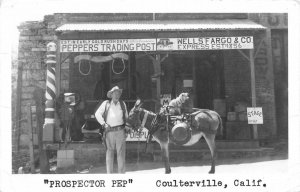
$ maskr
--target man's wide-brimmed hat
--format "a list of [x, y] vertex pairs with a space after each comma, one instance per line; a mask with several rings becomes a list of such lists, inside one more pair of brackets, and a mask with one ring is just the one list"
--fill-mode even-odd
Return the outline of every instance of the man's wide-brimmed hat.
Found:
[[113, 87], [110, 91], [107, 92], [107, 96], [108, 98], [112, 98], [112, 93], [115, 91], [120, 91], [118, 92], [122, 93], [122, 89], [121, 89], [117, 86]]

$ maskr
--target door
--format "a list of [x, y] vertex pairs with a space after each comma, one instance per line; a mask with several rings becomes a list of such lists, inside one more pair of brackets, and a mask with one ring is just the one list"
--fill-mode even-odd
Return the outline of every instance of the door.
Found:
[[208, 109], [214, 109], [213, 103], [214, 99], [222, 99], [225, 97], [224, 80], [223, 55], [221, 51], [199, 51], [195, 57], [195, 62], [194, 66], [195, 70], [194, 72], [195, 88], [195, 107], [199, 108]]

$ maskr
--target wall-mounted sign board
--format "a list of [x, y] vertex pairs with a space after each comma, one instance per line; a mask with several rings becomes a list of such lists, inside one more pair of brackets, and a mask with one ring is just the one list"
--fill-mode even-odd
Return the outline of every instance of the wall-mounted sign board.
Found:
[[207, 37], [185, 38], [164, 38], [142, 39], [110, 39], [88, 40], [60, 40], [60, 52], [119, 52], [142, 51], [168, 51], [201, 50], [213, 50], [236, 49], [253, 49], [253, 36], [239, 36], [237, 37]]
[[249, 107], [248, 106], [247, 111], [248, 124], [263, 124], [263, 118], [262, 107]]

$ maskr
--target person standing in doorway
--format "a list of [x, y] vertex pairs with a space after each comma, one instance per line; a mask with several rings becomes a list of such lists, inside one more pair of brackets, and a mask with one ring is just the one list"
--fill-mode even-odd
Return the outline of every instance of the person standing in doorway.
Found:
[[127, 117], [128, 119], [128, 114], [126, 106], [124, 102], [120, 98], [123, 90], [116, 86], [111, 89], [111, 90], [107, 92], [107, 97], [112, 100], [105, 100], [96, 111], [95, 116], [97, 120], [102, 126], [104, 129], [104, 136], [103, 141], [106, 147], [106, 165], [107, 173], [113, 173], [114, 155], [114, 151], [117, 150], [118, 173], [125, 173], [125, 165], [126, 141], [125, 125]]

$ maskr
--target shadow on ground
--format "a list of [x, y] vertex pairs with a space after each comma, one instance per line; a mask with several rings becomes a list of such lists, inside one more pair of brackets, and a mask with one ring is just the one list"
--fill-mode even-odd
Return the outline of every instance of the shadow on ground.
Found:
[[[232, 165], [247, 164], [272, 161], [279, 160], [286, 160], [288, 157], [288, 149], [286, 141], [285, 143], [281, 144], [276, 143], [276, 145], [272, 144], [264, 144], [263, 148], [264, 147], [272, 147], [273, 149], [271, 153], [261, 154], [258, 156], [253, 155], [245, 156], [243, 155], [219, 156], [216, 161], [216, 166], [228, 165]], [[145, 171], [164, 168], [164, 163], [160, 160], [154, 159], [152, 155], [148, 153], [144, 153], [137, 156], [137, 153], [128, 153], [126, 160], [126, 173], [134, 172]], [[174, 154], [170, 154], [170, 164], [171, 168], [182, 167], [195, 167], [210, 166], [210, 154], [208, 153], [204, 155], [201, 153], [180, 153]], [[64, 169], [54, 169], [52, 173], [75, 174], [105, 174], [106, 172], [105, 161], [96, 165], [84, 164], [75, 167], [71, 167]], [[115, 158], [114, 169], [114, 173], [117, 173], [117, 167], [116, 156]], [[165, 170], [161, 170], [163, 175], [164, 171]]]
[[[246, 159], [223, 159], [219, 160], [216, 162], [216, 166], [221, 165], [222, 165], [245, 164], [263, 162], [278, 160], [285, 160], [287, 159], [287, 155], [279, 155], [281, 156], [267, 157], [258, 158]], [[131, 162], [126, 164], [126, 173], [130, 172], [143, 171], [157, 169], [163, 169], [164, 165], [162, 161], [156, 162], [140, 162], [136, 161], [138, 162]], [[210, 166], [210, 161], [208, 160], [199, 160], [199, 161], [177, 162], [170, 162], [171, 168], [179, 167], [206, 166]], [[85, 169], [77, 172], [77, 173], [96, 174], [104, 174], [106, 173], [106, 169], [105, 165], [100, 165], [102, 166], [93, 167], [89, 169]], [[117, 165], [115, 162], [114, 167], [114, 172], [117, 173]]]

